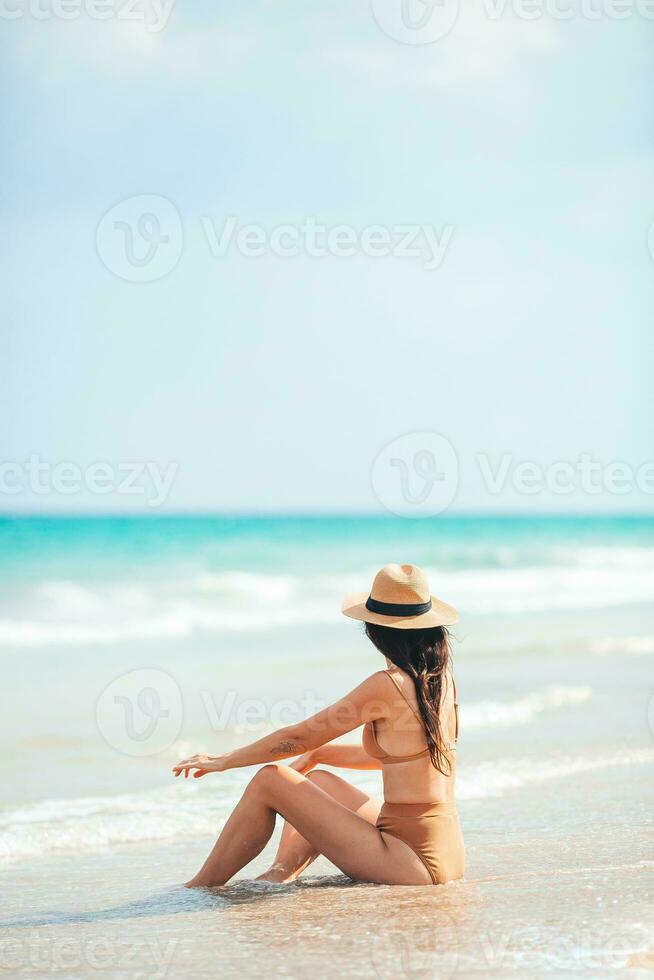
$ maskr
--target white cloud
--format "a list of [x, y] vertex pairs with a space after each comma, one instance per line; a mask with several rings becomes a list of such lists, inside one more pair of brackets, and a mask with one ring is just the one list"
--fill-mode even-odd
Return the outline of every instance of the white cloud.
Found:
[[499, 17], [490, 16], [488, 3], [483, 0], [467, 0], [454, 26], [447, 35], [434, 43], [421, 46], [409, 46], [388, 38], [380, 32], [379, 39], [334, 45], [324, 53], [329, 64], [351, 69], [360, 74], [389, 86], [418, 84], [437, 87], [497, 78], [518, 64], [535, 56], [552, 56], [558, 53], [560, 42], [559, 27], [553, 19], [545, 17], [534, 21], [522, 20], [508, 9]]
[[80, 72], [89, 72], [96, 76], [114, 76], [118, 78], [143, 76], [156, 82], [159, 78], [191, 83], [245, 72], [257, 46], [256, 36], [220, 27], [203, 28], [170, 26], [159, 32], [150, 31], [147, 21], [127, 21], [115, 19], [100, 22], [85, 16], [73, 21], [52, 20], [43, 22], [24, 20], [11, 25], [18, 38], [12, 47], [14, 61], [33, 78], [37, 74], [54, 79], [78, 76]]
[[58, 19], [37, 20], [26, 16], [7, 25], [14, 34], [11, 55], [24, 70], [61, 78], [87, 70], [98, 76], [145, 76], [156, 82], [158, 77], [192, 83], [205, 80], [239, 78], [251, 69], [254, 59], [276, 59], [283, 49], [286, 63], [305, 73], [316, 72], [320, 65], [347, 71], [347, 76], [364, 77], [379, 84], [440, 86], [496, 78], [524, 59], [557, 53], [560, 27], [551, 17], [527, 22], [508, 10], [495, 17], [487, 0], [467, 0], [450, 34], [435, 43], [417, 47], [397, 42], [382, 32], [371, 13], [367, 19], [341, 17], [334, 21], [326, 16], [317, 30], [315, 15], [309, 11], [290, 26], [283, 20], [271, 22], [253, 16], [243, 21], [241, 13], [201, 27], [190, 24], [180, 7], [174, 7], [162, 30], [152, 30], [153, 15], [131, 21], [114, 17], [102, 22], [83, 13], [71, 22]]

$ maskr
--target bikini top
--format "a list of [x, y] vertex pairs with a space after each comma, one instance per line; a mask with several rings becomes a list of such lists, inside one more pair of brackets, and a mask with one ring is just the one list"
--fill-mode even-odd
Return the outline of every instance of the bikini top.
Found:
[[[386, 753], [378, 743], [374, 721], [365, 724], [362, 741], [363, 747], [367, 754], [374, 758], [381, 760], [385, 764], [393, 764], [405, 762], [421, 758], [429, 755], [428, 747], [416, 753], [402, 756], [392, 756]], [[453, 679], [454, 695], [455, 729], [455, 737], [453, 741], [444, 744], [444, 748], [448, 751], [455, 751], [459, 733], [459, 722], [456, 686]], [[386, 673], [411, 709], [423, 728], [424, 724], [419, 713], [406, 696], [401, 685], [391, 670], [385, 671]]]

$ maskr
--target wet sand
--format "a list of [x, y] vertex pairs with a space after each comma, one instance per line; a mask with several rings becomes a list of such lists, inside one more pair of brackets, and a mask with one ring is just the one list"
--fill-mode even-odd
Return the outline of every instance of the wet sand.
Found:
[[[651, 976], [647, 953], [654, 948], [651, 765], [644, 765], [636, 781], [630, 768], [603, 769], [530, 788], [527, 799], [520, 793], [459, 804], [468, 851], [466, 880], [432, 888], [401, 888], [352, 883], [321, 859], [299, 883], [277, 887], [241, 878], [218, 890], [191, 892], [177, 885], [202, 859], [211, 843], [210, 837], [154, 847], [127, 847], [81, 859], [53, 858], [30, 870], [24, 866], [4, 873], [3, 891], [12, 890], [16, 914], [3, 921], [2, 968], [12, 975], [48, 974], [64, 978], [84, 976], [123, 977], [247, 976], [382, 977], [545, 976], [578, 977]], [[263, 870], [273, 850], [270, 846], [250, 869], [250, 875]]]
[[[556, 563], [539, 565], [522, 591], [523, 565], [508, 568], [512, 591], [505, 592], [504, 550], [497, 568], [474, 571], [475, 596], [490, 580], [516, 611], [467, 614], [455, 631], [454, 658], [461, 703], [461, 736], [458, 749], [458, 806], [467, 849], [466, 880], [439, 887], [394, 888], [352, 883], [322, 859], [296, 885], [270, 886], [250, 880], [271, 862], [274, 842], [238, 881], [211, 892], [191, 892], [180, 887], [199, 867], [253, 770], [233, 771], [186, 784], [173, 780], [169, 766], [182, 755], [205, 747], [215, 752], [258, 736], [232, 718], [216, 724], [203, 696], [216, 707], [257, 697], [267, 709], [311, 690], [328, 700], [341, 695], [380, 664], [359, 631], [336, 621], [298, 623], [263, 632], [209, 632], [97, 643], [36, 645], [4, 652], [3, 681], [6, 691], [30, 692], [7, 700], [1, 721], [4, 778], [0, 786], [0, 976], [135, 978], [375, 977], [379, 978], [560, 977], [566, 980], [654, 977], [654, 620], [651, 601], [593, 607], [573, 590], [567, 594]], [[99, 694], [120, 672], [154, 665], [176, 679], [184, 695], [183, 727], [161, 754], [131, 757], [113, 745], [94, 714]], [[578, 561], [583, 585], [589, 561], [594, 597], [654, 587], [654, 547], [637, 547], [619, 531], [619, 544], [590, 554], [580, 537]], [[67, 631], [74, 625], [68, 603], [82, 603], [82, 625], [105, 611], [106, 594], [77, 585], [58, 614]], [[35, 615], [42, 586], [20, 585], [20, 564], [5, 580], [5, 604]], [[533, 609], [535, 581], [542, 579], [557, 602], [564, 594], [571, 607]], [[381, 776], [375, 772], [346, 774], [353, 782], [378, 796]], [[183, 590], [176, 580], [169, 588], [175, 602]], [[150, 586], [158, 602], [164, 586]]]

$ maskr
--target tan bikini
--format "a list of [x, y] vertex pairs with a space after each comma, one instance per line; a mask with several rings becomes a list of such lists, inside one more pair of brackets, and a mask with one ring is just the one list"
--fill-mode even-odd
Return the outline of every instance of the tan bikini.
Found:
[[[398, 804], [384, 802], [376, 824], [378, 829], [405, 842], [424, 864], [434, 884], [441, 884], [464, 875], [465, 851], [455, 802], [437, 802]], [[381, 762], [382, 766], [419, 760], [430, 754], [427, 747], [419, 752], [404, 756], [391, 756], [382, 749], [377, 740], [374, 721], [365, 725], [363, 735], [363, 746], [367, 754]], [[455, 737], [453, 742], [446, 743], [444, 747], [449, 754], [455, 752], [459, 731], [459, 722], [456, 689], [454, 684]], [[396, 677], [388, 670], [387, 674], [424, 729], [422, 720], [418, 712], [408, 699]]]

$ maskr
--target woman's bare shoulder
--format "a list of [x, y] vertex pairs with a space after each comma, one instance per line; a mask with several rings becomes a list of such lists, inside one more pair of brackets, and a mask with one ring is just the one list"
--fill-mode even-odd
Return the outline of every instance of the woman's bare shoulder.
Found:
[[365, 706], [364, 711], [367, 720], [377, 719], [386, 716], [390, 713], [393, 697], [394, 686], [386, 669], [381, 669], [369, 675], [360, 683], [353, 693], [356, 697]]

